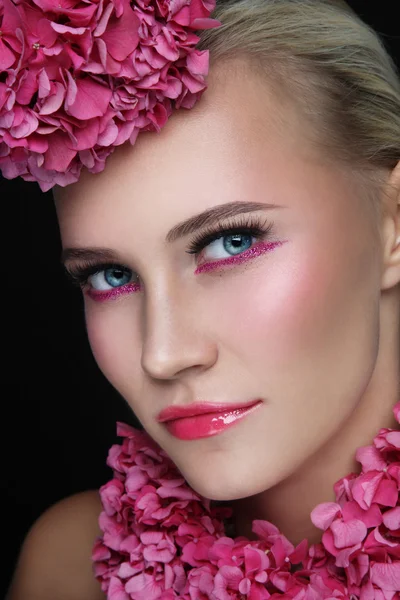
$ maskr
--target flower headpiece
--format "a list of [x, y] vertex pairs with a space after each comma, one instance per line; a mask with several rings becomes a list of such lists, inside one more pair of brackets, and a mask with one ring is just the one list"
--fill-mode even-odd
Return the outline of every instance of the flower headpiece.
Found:
[[64, 186], [77, 181], [83, 166], [94, 173], [104, 170], [106, 159], [116, 147], [129, 140], [133, 145], [140, 130], [159, 131], [167, 121], [174, 107], [192, 108], [204, 90], [209, 61], [208, 51], [195, 50], [199, 38], [194, 31], [219, 26], [219, 22], [209, 17], [215, 6], [214, 0], [0, 0], [0, 168], [5, 178], [11, 179], [19, 176], [28, 181], [37, 181], [44, 192], [56, 184]]

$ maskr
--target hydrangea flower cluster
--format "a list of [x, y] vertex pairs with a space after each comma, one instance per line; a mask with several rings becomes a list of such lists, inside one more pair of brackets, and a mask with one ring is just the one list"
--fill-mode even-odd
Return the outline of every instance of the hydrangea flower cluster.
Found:
[[94, 173], [104, 170], [106, 159], [116, 147], [129, 140], [133, 145], [140, 130], [158, 131], [164, 126], [173, 108], [192, 108], [204, 90], [209, 63], [208, 51], [197, 51], [195, 47], [199, 39], [194, 31], [219, 26], [219, 22], [210, 18], [216, 0], [0, 0], [0, 169], [8, 180], [20, 176], [27, 181], [37, 181], [44, 192], [56, 184], [64, 186], [77, 181], [83, 166]]
[[[350, 474], [335, 484], [336, 501], [319, 505], [312, 511], [311, 521], [324, 532], [321, 543], [309, 546], [306, 539], [296, 547], [270, 522], [258, 520], [253, 521], [253, 531], [258, 539], [251, 541], [243, 536], [234, 538], [227, 536], [224, 521], [230, 518], [231, 510], [199, 496], [190, 488], [168, 456], [144, 433], [119, 423], [118, 434], [124, 438], [122, 444], [112, 446], [107, 462], [114, 472], [114, 478], [100, 489], [104, 509], [100, 517], [100, 525], [104, 535], [96, 541], [93, 553], [95, 572], [109, 600], [232, 600], [294, 599], [299, 600], [400, 600], [400, 430], [381, 429], [371, 446], [360, 448], [357, 453], [362, 472]], [[400, 423], [400, 401], [395, 408], [396, 419]]]

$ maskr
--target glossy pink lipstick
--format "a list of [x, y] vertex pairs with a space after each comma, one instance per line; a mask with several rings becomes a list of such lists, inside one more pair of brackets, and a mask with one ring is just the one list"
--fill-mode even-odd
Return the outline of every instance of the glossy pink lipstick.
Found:
[[192, 440], [216, 435], [233, 426], [252, 412], [263, 403], [261, 400], [256, 400], [243, 404], [209, 403], [205, 402], [201, 403], [195, 403], [185, 406], [171, 406], [161, 411], [157, 418], [158, 422], [163, 423], [171, 434], [181, 440]]

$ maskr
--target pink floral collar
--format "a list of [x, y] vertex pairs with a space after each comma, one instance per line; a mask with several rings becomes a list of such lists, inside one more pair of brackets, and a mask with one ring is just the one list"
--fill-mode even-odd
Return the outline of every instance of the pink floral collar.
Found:
[[[400, 430], [381, 429], [370, 446], [359, 448], [355, 457], [361, 464], [361, 474], [352, 473], [335, 484], [336, 501], [318, 505], [311, 513], [312, 522], [324, 531], [321, 543], [309, 546], [306, 539], [295, 548], [269, 521], [253, 520], [253, 530], [259, 539], [252, 542], [245, 537], [228, 538], [223, 522], [232, 512], [199, 496], [190, 488], [167, 455], [144, 433], [119, 422], [117, 434], [123, 438], [122, 444], [111, 447], [107, 463], [114, 470], [114, 478], [100, 489], [104, 509], [99, 518], [103, 536], [97, 540], [93, 552], [95, 573], [109, 600], [170, 600], [178, 598], [189, 600], [261, 600], [268, 599], [325, 600], [329, 599], [366, 600], [400, 600]], [[400, 401], [394, 408], [395, 418], [400, 422]]]

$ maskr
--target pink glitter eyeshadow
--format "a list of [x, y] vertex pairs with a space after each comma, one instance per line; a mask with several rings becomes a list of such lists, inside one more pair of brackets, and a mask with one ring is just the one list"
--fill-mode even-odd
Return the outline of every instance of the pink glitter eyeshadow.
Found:
[[208, 272], [228, 266], [230, 266], [244, 263], [260, 256], [267, 252], [271, 251], [285, 243], [286, 242], [272, 242], [268, 243], [264, 242], [260, 242], [246, 251], [232, 257], [203, 264], [196, 269], [195, 274], [198, 274]]
[[100, 291], [91, 289], [87, 291], [87, 295], [92, 299], [99, 302], [116, 299], [121, 296], [129, 293], [136, 292], [140, 290], [140, 286], [141, 285], [137, 284], [130, 283], [125, 285], [111, 290], [105, 291]]

